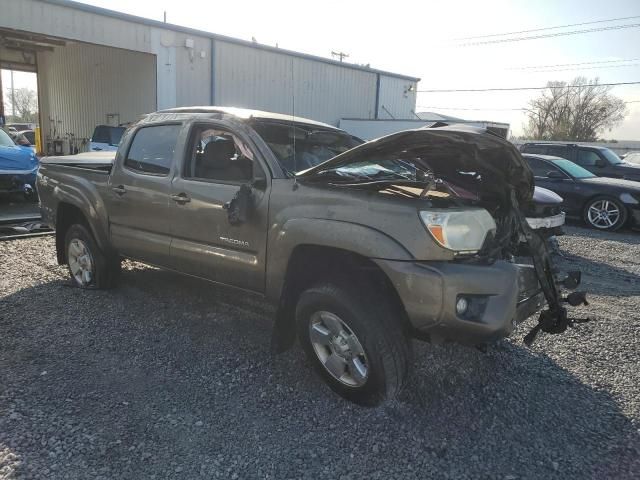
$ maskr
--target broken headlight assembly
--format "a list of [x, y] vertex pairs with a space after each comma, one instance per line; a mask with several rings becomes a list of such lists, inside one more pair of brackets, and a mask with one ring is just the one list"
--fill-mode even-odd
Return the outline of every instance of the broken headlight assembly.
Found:
[[423, 223], [433, 238], [440, 246], [459, 253], [475, 253], [480, 250], [489, 234], [495, 234], [496, 228], [495, 220], [487, 210], [480, 208], [474, 208], [461, 211], [437, 210], [421, 211], [419, 215]]

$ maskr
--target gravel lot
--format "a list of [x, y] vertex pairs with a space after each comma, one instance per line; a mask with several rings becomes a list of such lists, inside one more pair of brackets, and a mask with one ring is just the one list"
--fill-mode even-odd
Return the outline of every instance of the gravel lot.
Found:
[[453, 345], [437, 346], [416, 343], [416, 366], [412, 384], [399, 400], [377, 409], [362, 409], [333, 395], [312, 372], [298, 347], [276, 358], [270, 355], [271, 308], [247, 295], [128, 262], [120, 286], [111, 292], [83, 291], [69, 287], [65, 268], [56, 265], [52, 237], [0, 243], [0, 479], [29, 478], [55, 479], [232, 478], [314, 479], [463, 478], [519, 479], [524, 478], [638, 478], [640, 470], [640, 235], [631, 233], [607, 235], [571, 226], [560, 241], [565, 267], [584, 270], [584, 286], [590, 293], [592, 322], [557, 336], [542, 335], [530, 350], [522, 345], [522, 338], [535, 321], [530, 320], [511, 337], [485, 352]]

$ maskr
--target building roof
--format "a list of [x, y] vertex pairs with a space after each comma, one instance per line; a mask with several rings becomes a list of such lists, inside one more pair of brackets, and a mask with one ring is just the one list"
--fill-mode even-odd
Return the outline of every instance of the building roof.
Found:
[[76, 1], [68, 0], [40, 0], [42, 2], [118, 19], [151, 26], [199, 36], [241, 45], [262, 50], [294, 56], [300, 58], [367, 72], [404, 79], [416, 82], [420, 81], [420, 78], [371, 68], [355, 64], [337, 61], [323, 57], [303, 53], [271, 46], [205, 31], [164, 22], [91, 5], [81, 3]]

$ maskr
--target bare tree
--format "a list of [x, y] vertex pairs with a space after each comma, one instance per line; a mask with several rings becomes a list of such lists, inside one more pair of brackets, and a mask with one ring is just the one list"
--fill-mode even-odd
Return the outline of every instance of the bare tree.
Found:
[[16, 88], [12, 93], [10, 88], [6, 88], [4, 96], [5, 100], [5, 113], [13, 112], [15, 106], [15, 116], [11, 116], [10, 121], [17, 122], [37, 122], [38, 112], [38, 103], [36, 91], [28, 88]]
[[[626, 105], [623, 100], [610, 94], [612, 87], [600, 85], [598, 79], [589, 80], [584, 77], [577, 77], [569, 84], [565, 82], [548, 82], [547, 89], [543, 91], [539, 97], [531, 101], [527, 110], [527, 122], [524, 128], [525, 136], [533, 139], [546, 140], [596, 141], [601, 133], [612, 128], [622, 122], [627, 113]], [[572, 87], [568, 85], [586, 85], [578, 87]]]

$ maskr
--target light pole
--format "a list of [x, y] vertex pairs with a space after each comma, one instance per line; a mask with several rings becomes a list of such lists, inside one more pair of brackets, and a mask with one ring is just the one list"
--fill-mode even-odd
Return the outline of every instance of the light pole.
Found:
[[16, 118], [15, 109], [15, 104], [14, 83], [14, 71], [10, 69], [11, 89], [11, 94], [12, 114], [13, 120], [14, 122]]

